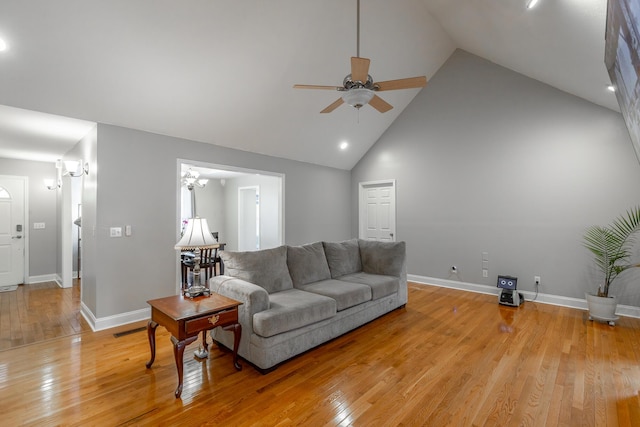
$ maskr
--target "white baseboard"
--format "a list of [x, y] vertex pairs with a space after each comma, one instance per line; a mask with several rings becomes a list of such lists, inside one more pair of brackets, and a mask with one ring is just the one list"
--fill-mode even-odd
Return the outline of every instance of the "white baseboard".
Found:
[[81, 301], [81, 313], [94, 332], [144, 320], [148, 320], [151, 316], [151, 312], [150, 308], [146, 308], [130, 312], [122, 313], [101, 318], [96, 318], [89, 308]]
[[[430, 277], [407, 274], [408, 281], [423, 284], [462, 290], [498, 296], [499, 292], [498, 288], [492, 286]], [[587, 304], [585, 299], [574, 298], [549, 294], [538, 293], [536, 302], [573, 308], [587, 310]], [[631, 306], [618, 304], [616, 314], [622, 316], [640, 318], [640, 307]], [[520, 291], [527, 300], [532, 300], [535, 296], [535, 292], [525, 291]]]
[[[54, 281], [58, 284], [58, 286], [62, 288], [65, 287], [61, 284], [63, 283], [61, 276], [56, 273], [51, 273], [53, 274], [49, 274], [34, 276], [29, 276], [27, 279], [27, 284], [41, 283], [45, 282]], [[75, 274], [73, 277], [76, 278]]]
[[27, 280], [27, 284], [41, 283], [44, 282], [53, 281], [57, 281], [58, 277], [57, 274], [45, 274], [47, 275], [29, 276]]

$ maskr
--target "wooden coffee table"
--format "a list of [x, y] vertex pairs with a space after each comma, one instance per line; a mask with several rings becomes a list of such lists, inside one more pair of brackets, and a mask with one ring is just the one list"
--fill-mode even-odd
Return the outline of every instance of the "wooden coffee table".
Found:
[[171, 335], [171, 340], [174, 346], [174, 353], [178, 376], [178, 385], [175, 391], [175, 398], [180, 397], [183, 385], [183, 356], [185, 347], [196, 340], [201, 331], [203, 336], [203, 345], [206, 353], [208, 347], [206, 336], [206, 332], [216, 327], [233, 331], [234, 335], [233, 362], [236, 369], [241, 370], [242, 368], [238, 361], [238, 348], [241, 336], [241, 326], [238, 322], [238, 306], [243, 303], [212, 292], [211, 296], [200, 296], [193, 299], [179, 295], [146, 301], [151, 305], [151, 319], [148, 323], [147, 329], [151, 353], [151, 357], [145, 366], [150, 369], [155, 359], [155, 331], [158, 325], [164, 326]]

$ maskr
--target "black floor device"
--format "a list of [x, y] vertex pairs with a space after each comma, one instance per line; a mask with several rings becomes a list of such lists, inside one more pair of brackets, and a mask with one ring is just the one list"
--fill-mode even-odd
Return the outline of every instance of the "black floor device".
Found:
[[516, 307], [520, 305], [524, 302], [524, 298], [522, 294], [515, 291], [507, 290], [502, 289], [500, 292], [499, 299], [499, 303], [503, 305], [512, 306], [516, 306]]
[[524, 298], [522, 294], [517, 292], [517, 278], [509, 276], [498, 276], [497, 287], [500, 288], [499, 300], [499, 304], [503, 305], [512, 306], [516, 307], [520, 305], [524, 302]]

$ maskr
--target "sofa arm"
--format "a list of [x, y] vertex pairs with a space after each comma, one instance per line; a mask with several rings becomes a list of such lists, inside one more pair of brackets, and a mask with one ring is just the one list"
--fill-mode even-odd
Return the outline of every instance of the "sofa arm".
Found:
[[[214, 276], [209, 282], [211, 291], [223, 295], [243, 303], [239, 308], [239, 321], [243, 327], [252, 330], [254, 314], [269, 308], [269, 296], [266, 290], [259, 286], [246, 281], [228, 276]], [[248, 329], [246, 334], [250, 335]]]
[[367, 273], [401, 277], [404, 273], [406, 276], [406, 246], [405, 242], [389, 242], [369, 241], [360, 239], [359, 243], [362, 266], [363, 271]]

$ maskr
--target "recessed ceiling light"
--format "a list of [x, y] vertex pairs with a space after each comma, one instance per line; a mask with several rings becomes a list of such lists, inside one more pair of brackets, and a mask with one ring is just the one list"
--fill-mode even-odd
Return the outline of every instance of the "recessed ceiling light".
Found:
[[616, 91], [616, 87], [612, 84], [607, 86], [607, 90], [611, 91], [609, 92], [614, 92]]
[[528, 0], [526, 4], [527, 9], [531, 9], [535, 7], [538, 2], [538, 0]]
[[0, 52], [3, 51], [7, 50], [8, 47], [6, 43], [3, 39], [0, 38]]
[[340, 143], [339, 147], [341, 150], [345, 150], [347, 149], [349, 144], [345, 141], [344, 141]]

